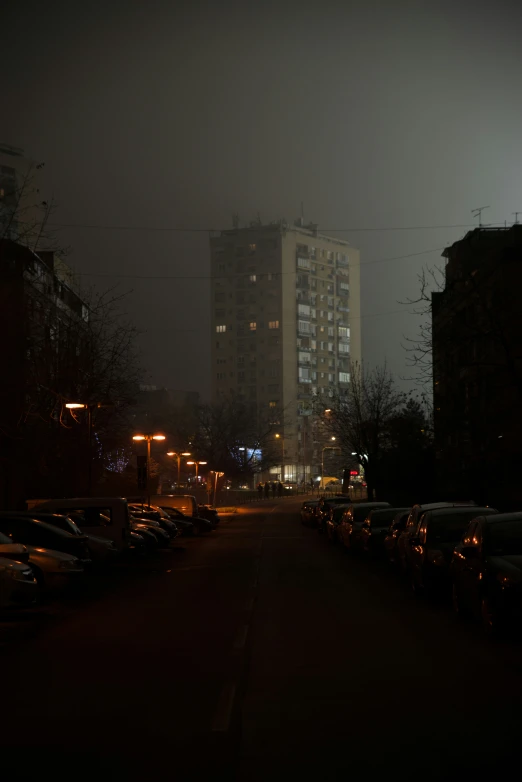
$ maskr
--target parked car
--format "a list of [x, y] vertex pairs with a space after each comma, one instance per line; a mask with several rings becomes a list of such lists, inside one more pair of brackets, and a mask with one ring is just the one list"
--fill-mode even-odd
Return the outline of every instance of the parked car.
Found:
[[11, 559], [27, 564], [29, 561], [29, 553], [27, 547], [19, 543], [15, 542], [9, 537], [2, 533], [0, 533], [0, 557]]
[[54, 591], [79, 582], [80, 577], [84, 575], [84, 569], [77, 557], [66, 553], [46, 548], [37, 548], [16, 543], [9, 537], [0, 532], [0, 557], [10, 559], [30, 566], [40, 587], [48, 591]]
[[208, 505], [199, 505], [194, 495], [177, 495], [167, 494], [165, 495], [153, 495], [151, 498], [151, 503], [160, 507], [168, 512], [170, 508], [174, 508], [180, 511], [190, 519], [195, 518], [205, 519], [211, 522], [213, 529], [219, 522], [219, 516], [217, 510]]
[[193, 526], [193, 530], [192, 534], [195, 535], [211, 532], [214, 528], [211, 522], [205, 519], [195, 516], [186, 516], [178, 509], [168, 506], [161, 506], [164, 511], [178, 524], [178, 521], [190, 522]]
[[460, 542], [455, 548], [451, 564], [453, 603], [456, 613], [463, 617], [468, 615], [480, 618], [487, 634], [494, 634], [521, 622], [522, 616], [522, 512], [478, 516], [471, 521]]
[[137, 517], [131, 515], [131, 525], [133, 530], [144, 536], [145, 540], [150, 540], [150, 536], [156, 541], [156, 548], [168, 548], [170, 543], [170, 539], [167, 533], [162, 529], [158, 523], [148, 519], [137, 518]]
[[325, 527], [328, 538], [330, 541], [335, 543], [339, 541], [338, 534], [338, 527], [342, 519], [344, 513], [349, 506], [349, 502], [346, 503], [334, 505], [330, 510]]
[[178, 529], [174, 521], [159, 507], [135, 504], [129, 504], [129, 510], [132, 516], [147, 520], [156, 521], [172, 540], [178, 535]]
[[331, 510], [337, 505], [345, 505], [350, 504], [350, 497], [343, 495], [338, 495], [331, 497], [321, 497], [315, 510], [316, 525], [319, 532], [325, 531], [326, 527], [326, 522]]
[[312, 517], [313, 511], [318, 504], [320, 500], [307, 500], [302, 503], [300, 512], [301, 518], [301, 523], [305, 525], [309, 525]]
[[407, 571], [409, 564], [409, 551], [411, 538], [414, 536], [421, 516], [426, 512], [443, 508], [462, 507], [466, 507], [475, 506], [474, 502], [471, 501], [467, 502], [443, 502], [423, 504], [415, 504], [410, 511], [404, 530], [400, 534], [397, 541], [397, 559], [404, 571]]
[[385, 552], [389, 562], [393, 564], [397, 564], [398, 560], [397, 545], [399, 536], [405, 527], [408, 519], [410, 510], [398, 513], [394, 518], [383, 541]]
[[348, 549], [353, 550], [358, 547], [363, 524], [369, 511], [378, 508], [389, 508], [390, 504], [386, 502], [379, 502], [367, 501], [359, 503], [353, 503], [346, 508], [337, 529], [340, 542]]
[[0, 609], [32, 605], [38, 601], [40, 594], [40, 589], [34, 574], [30, 566], [7, 558], [0, 558]]
[[[17, 515], [27, 516], [48, 523], [74, 535], [81, 536], [84, 534], [73, 519], [77, 512], [71, 511], [69, 516], [47, 512], [27, 511], [18, 511], [16, 512], [0, 512], [0, 515]], [[117, 548], [111, 540], [92, 535], [85, 535], [90, 554], [94, 563], [99, 564], [109, 564], [116, 560], [119, 553]]]
[[363, 550], [370, 554], [377, 555], [385, 553], [384, 542], [389, 530], [390, 525], [398, 514], [408, 512], [410, 508], [383, 508], [370, 510], [363, 523], [360, 535], [360, 543]]
[[110, 498], [75, 498], [27, 501], [28, 510], [40, 512], [48, 512], [69, 515], [73, 510], [78, 514], [75, 518], [76, 523], [81, 529], [82, 533], [112, 540], [118, 550], [125, 550], [131, 542], [131, 529], [127, 499], [119, 497]]
[[16, 516], [0, 515], [0, 531], [14, 542], [29, 546], [59, 551], [70, 554], [78, 559], [83, 567], [89, 567], [92, 563], [86, 537], [71, 534], [39, 520], [23, 516]]
[[453, 552], [461, 539], [470, 521], [478, 515], [485, 516], [499, 514], [496, 509], [485, 507], [455, 508], [444, 508], [428, 511], [421, 516], [415, 535], [410, 539], [409, 560], [409, 571], [414, 592], [424, 591], [428, 592], [449, 591], [451, 586], [450, 568]]

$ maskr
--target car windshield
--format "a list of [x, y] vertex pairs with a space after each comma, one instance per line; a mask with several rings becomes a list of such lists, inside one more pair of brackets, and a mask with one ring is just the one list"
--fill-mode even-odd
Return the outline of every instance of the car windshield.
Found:
[[389, 527], [389, 526], [397, 514], [397, 509], [391, 508], [388, 510], [379, 511], [373, 513], [370, 519], [370, 524], [372, 528], [377, 527]]
[[467, 513], [446, 514], [433, 518], [428, 522], [427, 539], [427, 543], [443, 543], [458, 542], [466, 529], [470, 521], [478, 515], [476, 509], [472, 509]]
[[336, 521], [340, 521], [345, 511], [347, 506], [346, 505], [342, 505], [337, 507], [336, 507], [333, 512], [333, 519]]
[[497, 556], [512, 555], [518, 555], [522, 554], [522, 521], [514, 521], [516, 522], [496, 523], [490, 525], [487, 546], [487, 552], [492, 555]]

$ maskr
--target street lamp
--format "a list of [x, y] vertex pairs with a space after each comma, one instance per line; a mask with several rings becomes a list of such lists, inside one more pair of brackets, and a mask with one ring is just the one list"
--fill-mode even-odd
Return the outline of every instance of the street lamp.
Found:
[[65, 407], [70, 410], [85, 409], [87, 410], [88, 424], [88, 465], [87, 488], [87, 496], [90, 497], [92, 490], [92, 409], [101, 407], [102, 405], [98, 403], [92, 405], [76, 402], [70, 402], [65, 404]]
[[182, 456], [186, 457], [191, 456], [191, 453], [187, 452], [183, 452], [179, 453], [180, 452], [169, 451], [168, 453], [167, 451], [167, 456], [176, 456], [177, 458], [177, 462], [178, 479], [177, 481], [178, 485], [178, 489], [179, 491], [180, 477], [180, 466], [181, 458]]
[[167, 438], [163, 435], [159, 434], [138, 434], [131, 437], [135, 441], [147, 441], [147, 459], [146, 463], [147, 485], [147, 491], [148, 505], [150, 508], [150, 448], [152, 440], [161, 441], [165, 440]]
[[281, 439], [282, 443], [282, 481], [284, 484], [285, 478], [285, 445], [284, 434], [282, 435], [276, 432], [275, 437], [277, 439]]
[[205, 465], [208, 463], [205, 461], [189, 461], [188, 460], [187, 465], [195, 465], [195, 470], [196, 484], [198, 481], [198, 469], [199, 465]]
[[[321, 477], [320, 488], [324, 490], [324, 450], [342, 450], [342, 448], [338, 446], [325, 446], [322, 448], [321, 465]], [[335, 440], [335, 437], [332, 437], [332, 440]]]

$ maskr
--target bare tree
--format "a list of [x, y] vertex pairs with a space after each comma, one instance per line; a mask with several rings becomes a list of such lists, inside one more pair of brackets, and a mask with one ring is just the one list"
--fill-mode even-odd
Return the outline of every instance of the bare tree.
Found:
[[248, 477], [269, 468], [280, 461], [280, 453], [275, 444], [275, 434], [283, 424], [284, 414], [282, 410], [269, 409], [265, 412], [256, 408], [235, 396], [230, 396], [212, 404], [201, 405], [199, 409], [198, 422], [198, 430], [193, 442], [194, 451], [205, 458], [211, 469], [222, 471], [231, 478]]
[[328, 400], [329, 412], [322, 412], [325, 429], [335, 436], [346, 460], [354, 453], [358, 462], [364, 467], [369, 498], [374, 497], [379, 487], [379, 468], [383, 453], [389, 445], [390, 431], [390, 422], [406, 402], [406, 395], [397, 389], [393, 378], [386, 365], [369, 370], [362, 364], [353, 364], [350, 384], [345, 393], [338, 393]]

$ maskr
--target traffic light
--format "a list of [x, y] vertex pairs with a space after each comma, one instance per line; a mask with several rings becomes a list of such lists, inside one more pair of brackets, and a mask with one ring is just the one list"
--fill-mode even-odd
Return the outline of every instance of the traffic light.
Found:
[[143, 490], [147, 489], [147, 457], [144, 455], [137, 455], [137, 479], [138, 489]]

